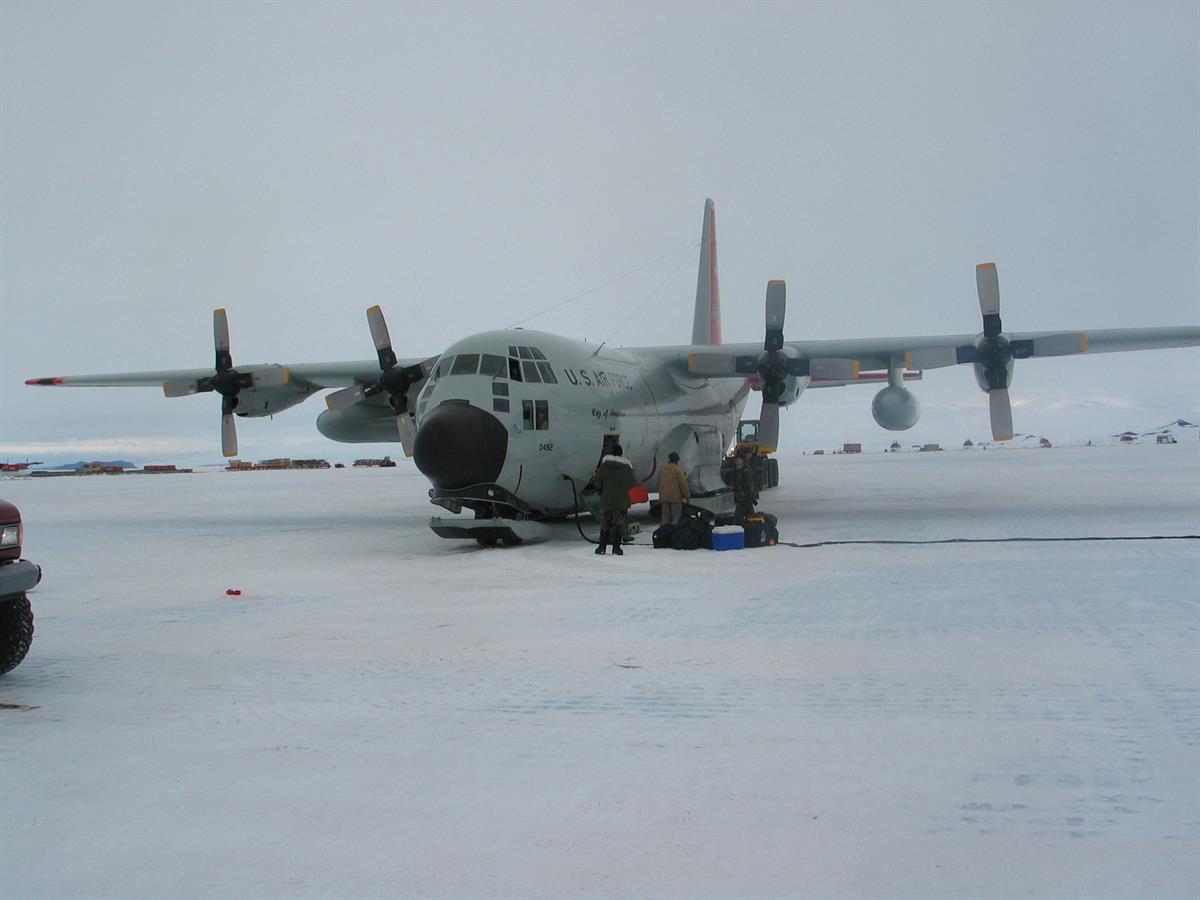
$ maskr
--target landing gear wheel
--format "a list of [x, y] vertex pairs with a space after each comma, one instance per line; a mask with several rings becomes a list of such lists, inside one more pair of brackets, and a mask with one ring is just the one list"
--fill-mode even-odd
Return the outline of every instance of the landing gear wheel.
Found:
[[475, 540], [482, 547], [495, 547], [499, 543], [499, 539], [493, 536], [476, 536]]
[[17, 666], [26, 656], [30, 648], [34, 632], [33, 617], [30, 603], [26, 595], [24, 593], [0, 599], [0, 674], [4, 674]]

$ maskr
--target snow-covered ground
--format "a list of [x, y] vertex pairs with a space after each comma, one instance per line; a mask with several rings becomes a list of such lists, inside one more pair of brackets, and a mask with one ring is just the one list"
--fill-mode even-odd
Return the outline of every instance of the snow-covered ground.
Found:
[[[27, 554], [47, 571], [33, 598], [38, 631], [30, 657], [0, 682], [0, 895], [146, 897], [520, 896], [525, 897], [1195, 897], [1200, 891], [1200, 540], [787, 547], [730, 553], [628, 550], [623, 558], [597, 558], [568, 525], [544, 545], [489, 550], [440, 540], [428, 531], [424, 479], [405, 465], [395, 469], [0, 480], [0, 493], [24, 511]], [[763, 496], [788, 541], [1200, 534], [1200, 444], [783, 457], [784, 487]]]

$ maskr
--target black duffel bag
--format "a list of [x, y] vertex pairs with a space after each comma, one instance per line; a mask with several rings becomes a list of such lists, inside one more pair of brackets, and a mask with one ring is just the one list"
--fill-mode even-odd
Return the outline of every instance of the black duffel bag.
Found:
[[662, 525], [652, 533], [652, 543], [654, 548], [671, 548], [673, 535], [677, 528], [676, 524], [668, 523]]

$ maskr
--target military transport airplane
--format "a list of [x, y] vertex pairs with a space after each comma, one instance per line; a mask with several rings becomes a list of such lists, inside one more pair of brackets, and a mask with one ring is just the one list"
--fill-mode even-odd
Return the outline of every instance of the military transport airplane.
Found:
[[482, 543], [513, 542], [536, 535], [539, 521], [579, 511], [577, 489], [588, 482], [602, 455], [619, 441], [641, 482], [651, 483], [668, 453], [678, 452], [695, 496], [719, 506], [727, 494], [719, 470], [752, 389], [762, 393], [760, 446], [776, 448], [779, 410], [794, 403], [806, 388], [885, 383], [872, 400], [873, 418], [886, 430], [908, 430], [919, 420], [920, 403], [904, 383], [931, 368], [970, 364], [989, 402], [993, 438], [1007, 441], [1013, 434], [1009, 389], [1015, 359], [1200, 345], [1200, 326], [1085, 331], [1004, 333], [1001, 323], [997, 271], [993, 262], [976, 266], [981, 334], [810, 341], [785, 341], [785, 283], [771, 280], [767, 286], [764, 344], [722, 344], [714, 205], [707, 200], [703, 217], [700, 263], [690, 345], [620, 349], [517, 328], [468, 336], [433, 355], [401, 359], [395, 355], [381, 308], [374, 306], [366, 313], [377, 359], [326, 363], [233, 365], [225, 310], [214, 311], [215, 368], [30, 379], [31, 386], [160, 386], [168, 398], [214, 391], [222, 397], [222, 448], [227, 457], [238, 453], [234, 416], [273, 416], [323, 389], [335, 388], [316, 423], [323, 436], [342, 442], [399, 441], [431, 484], [430, 501], [454, 513], [471, 510], [475, 518], [433, 519], [431, 525], [442, 536], [474, 538]]

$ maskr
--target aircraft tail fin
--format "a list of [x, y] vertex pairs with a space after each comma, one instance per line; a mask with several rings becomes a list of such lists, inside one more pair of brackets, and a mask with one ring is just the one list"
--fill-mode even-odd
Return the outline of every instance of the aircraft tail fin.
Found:
[[702, 229], [701, 248], [691, 344], [696, 345], [719, 345], [721, 341], [719, 283], [718, 278], [714, 202], [710, 199], [706, 199]]

